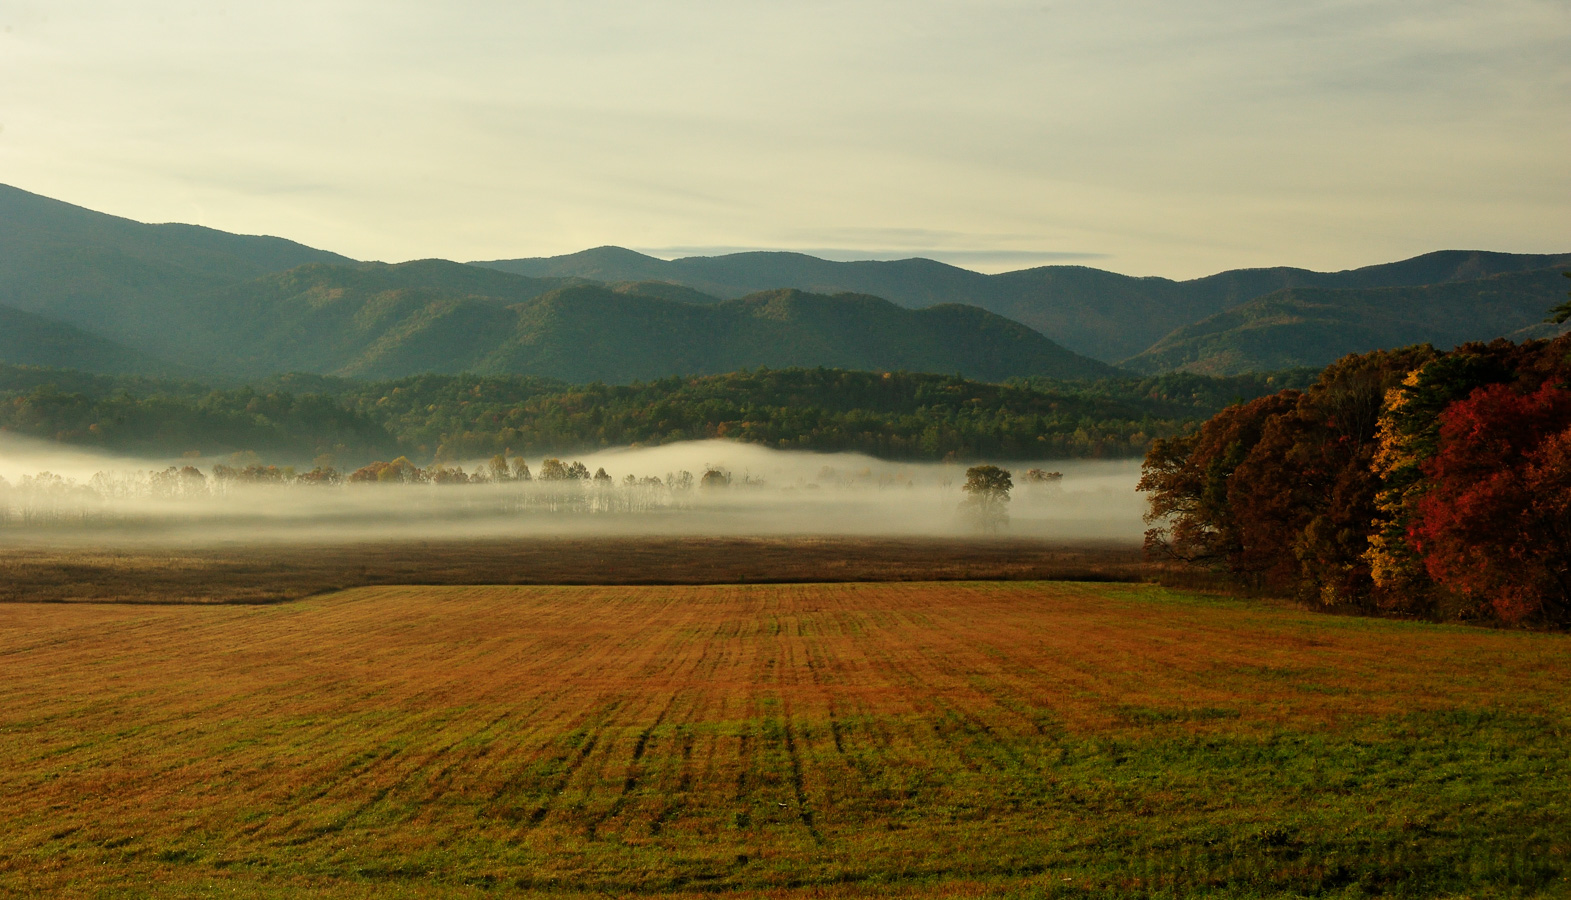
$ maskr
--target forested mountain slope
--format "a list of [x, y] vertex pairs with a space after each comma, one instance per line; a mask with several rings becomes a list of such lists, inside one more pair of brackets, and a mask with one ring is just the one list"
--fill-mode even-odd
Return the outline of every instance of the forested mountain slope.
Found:
[[832, 366], [867, 369], [953, 372], [990, 380], [1013, 376], [1094, 377], [1111, 374], [1112, 368], [1066, 351], [1024, 326], [976, 308], [950, 305], [912, 311], [866, 295], [831, 297], [787, 290], [716, 303], [695, 303], [638, 293], [637, 284], [620, 287], [528, 278], [436, 260], [402, 264], [310, 265], [221, 291], [193, 318], [204, 334], [196, 364], [253, 375], [292, 370], [378, 379], [429, 372], [549, 375], [570, 380], [620, 382], [681, 374], [706, 374], [760, 366]]
[[1353, 289], [1294, 288], [1277, 291], [1178, 330], [1125, 364], [1140, 372], [1184, 371], [1220, 375], [1303, 366], [1325, 366], [1345, 355], [1426, 343], [1445, 349], [1470, 341], [1481, 341], [1536, 329], [1557, 296], [1564, 296], [1566, 282], [1557, 267], [1426, 286]]
[[181, 343], [189, 309], [203, 293], [310, 262], [348, 262], [347, 258], [276, 237], [237, 235], [198, 226], [178, 224], [146, 224], [93, 211], [0, 184], [0, 304], [69, 323], [146, 352], [160, 353]]
[[9, 307], [0, 306], [0, 361], [13, 365], [61, 367], [77, 367], [96, 372], [119, 374], [170, 374], [179, 371], [179, 367], [70, 325]]
[[1295, 287], [1368, 288], [1438, 284], [1556, 266], [1571, 266], [1571, 254], [1541, 255], [1444, 250], [1399, 262], [1329, 273], [1284, 267], [1235, 270], [1189, 281], [1132, 277], [1081, 266], [1047, 266], [989, 276], [930, 260], [835, 262], [797, 253], [753, 252], [665, 261], [613, 246], [558, 257], [480, 262], [475, 265], [538, 277], [580, 277], [606, 281], [667, 281], [720, 297], [736, 297], [766, 289], [790, 287], [822, 293], [870, 293], [914, 309], [949, 302], [973, 304], [1026, 324], [1069, 349], [1112, 363], [1136, 355], [1176, 329], [1274, 291]]
[[[1535, 325], [1543, 311], [1563, 300], [1564, 288], [1544, 274], [1571, 266], [1571, 256], [1449, 251], [1334, 274], [1287, 268], [1237, 270], [1188, 281], [1126, 276], [1082, 266], [1050, 266], [989, 276], [930, 260], [835, 262], [796, 253], [754, 252], [666, 261], [611, 246], [560, 257], [465, 265], [434, 259], [396, 265], [360, 262], [279, 238], [237, 235], [191, 225], [150, 225], [110, 216], [0, 185], [0, 307], [7, 307], [12, 334], [0, 343], [0, 362], [56, 364], [112, 372], [199, 369], [219, 379], [234, 379], [292, 370], [370, 377], [451, 371], [522, 372], [611, 381], [721, 371], [761, 364], [962, 372], [982, 379], [1014, 376], [1095, 377], [1126, 358], [1144, 370], [1234, 371], [1323, 362], [1346, 350], [1546, 333]], [[1400, 293], [1359, 298], [1336, 292], [1400, 289]]]

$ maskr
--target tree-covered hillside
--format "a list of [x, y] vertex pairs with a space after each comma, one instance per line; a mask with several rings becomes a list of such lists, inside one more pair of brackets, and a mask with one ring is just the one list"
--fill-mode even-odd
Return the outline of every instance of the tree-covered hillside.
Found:
[[1027, 459], [1137, 456], [1157, 437], [1175, 435], [1230, 402], [1305, 383], [1304, 373], [1224, 379], [1187, 376], [1064, 382], [1039, 379], [1013, 384], [991, 384], [949, 376], [819, 369], [755, 370], [703, 377], [672, 378], [623, 386], [571, 385], [549, 378], [522, 376], [425, 375], [371, 384], [313, 375], [275, 376], [242, 388], [216, 390], [194, 381], [96, 375], [62, 370], [0, 366], [0, 431], [143, 455], [220, 457], [249, 450], [277, 464], [309, 464], [329, 455], [341, 468], [404, 454], [420, 462], [488, 457], [504, 450], [535, 455], [719, 437], [793, 449], [862, 452], [891, 459]]
[[[603, 247], [558, 257], [481, 262], [476, 265], [537, 277], [579, 277], [605, 281], [662, 281], [686, 286], [718, 297], [733, 298], [768, 289], [793, 288], [820, 293], [854, 292], [876, 295], [915, 309], [949, 302], [975, 305], [1023, 323], [1072, 350], [1113, 364], [1137, 355], [1171, 332], [1264, 295], [1289, 288], [1361, 289], [1445, 284], [1534, 269], [1571, 265], [1571, 254], [1543, 255], [1444, 250], [1403, 261], [1338, 272], [1320, 272], [1288, 267], [1233, 270], [1186, 281], [1155, 277], [1133, 277], [1079, 265], [1051, 265], [990, 276], [926, 259], [836, 262], [799, 253], [751, 252], [665, 261], [617, 247]], [[1420, 336], [1407, 336], [1392, 347], [1425, 340]], [[1471, 334], [1469, 339], [1493, 338], [1501, 334]]]
[[1560, 268], [1546, 268], [1428, 286], [1355, 289], [1294, 288], [1269, 294], [1176, 331], [1124, 365], [1143, 372], [1191, 371], [1214, 375], [1273, 370], [1296, 366], [1326, 366], [1344, 355], [1425, 343], [1446, 349], [1462, 343], [1510, 335], [1542, 321], [1549, 307], [1564, 291]]
[[183, 357], [214, 371], [257, 377], [275, 372], [303, 371], [363, 378], [391, 378], [423, 373], [533, 374], [573, 381], [622, 383], [674, 375], [711, 374], [758, 366], [815, 366], [945, 372], [992, 380], [1015, 376], [1098, 377], [1113, 374], [1111, 367], [1066, 351], [1031, 329], [978, 308], [948, 305], [915, 311], [869, 296], [825, 296], [783, 290], [720, 302], [663, 285], [607, 285], [529, 278], [445, 261], [429, 260], [402, 264], [309, 265], [216, 291], [189, 314], [187, 333], [198, 335]]
[[143, 352], [164, 356], [169, 349], [178, 350], [187, 337], [190, 313], [196, 299], [222, 287], [313, 262], [350, 262], [347, 258], [276, 237], [237, 235], [198, 226], [178, 224], [146, 224], [93, 211], [0, 184], [0, 304], [80, 327]]
[[66, 323], [0, 305], [0, 360], [15, 365], [58, 367], [80, 366], [94, 371], [114, 374], [147, 373], [174, 374], [179, 367]]
[[426, 373], [538, 374], [572, 381], [624, 383], [674, 375], [711, 374], [764, 365], [938, 372], [988, 380], [1025, 376], [1095, 378], [1113, 375], [1107, 364], [1130, 360], [1142, 371], [1232, 372], [1328, 363], [1342, 352], [1435, 343], [1545, 334], [1535, 317], [1561, 299], [1538, 275], [1571, 265], [1571, 256], [1448, 251], [1337, 273], [1281, 267], [1230, 271], [1189, 281], [1127, 276], [1084, 266], [1054, 265], [989, 276], [931, 260], [836, 262], [797, 253], [754, 252], [666, 261], [610, 246], [562, 257], [463, 264], [433, 259], [395, 265], [359, 262], [279, 238], [239, 235], [188, 225], [138, 223], [0, 185], [0, 306], [14, 310], [10, 340], [0, 339], [0, 363], [56, 365], [113, 372], [193, 371], [230, 383], [294, 370], [374, 379]]

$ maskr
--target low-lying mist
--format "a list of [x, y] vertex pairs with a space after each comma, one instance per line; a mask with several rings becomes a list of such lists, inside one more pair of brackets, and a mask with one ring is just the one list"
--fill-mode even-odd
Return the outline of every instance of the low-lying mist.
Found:
[[[11, 436], [0, 438], [0, 542], [89, 540], [106, 538], [193, 543], [247, 541], [324, 543], [388, 539], [629, 536], [977, 536], [983, 533], [1064, 541], [1138, 541], [1143, 531], [1144, 502], [1135, 490], [1139, 461], [1061, 461], [1003, 464], [1015, 477], [1006, 521], [980, 521], [963, 490], [967, 464], [889, 462], [861, 455], [785, 451], [721, 440], [608, 450], [561, 458], [579, 478], [543, 479], [544, 460], [527, 460], [532, 477], [524, 481], [486, 461], [427, 468], [412, 481], [351, 482], [262, 467], [250, 469], [204, 466], [198, 461], [117, 458]], [[1031, 468], [1062, 473], [1061, 479], [1029, 480], [1024, 476]]]

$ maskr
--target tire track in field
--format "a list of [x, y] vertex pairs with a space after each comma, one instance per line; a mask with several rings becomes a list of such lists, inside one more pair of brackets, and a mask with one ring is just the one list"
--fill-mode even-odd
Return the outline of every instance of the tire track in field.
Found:
[[[528, 768], [502, 779], [492, 790], [488, 806], [489, 815], [517, 822], [523, 831], [527, 832], [539, 827], [554, 808], [557, 801], [575, 774], [580, 770], [599, 744], [607, 721], [621, 704], [617, 700], [602, 705], [597, 714], [584, 720], [579, 727], [558, 738], [556, 742], [559, 748], [566, 744], [566, 752], [559, 750], [546, 761], [554, 769], [534, 793], [542, 799], [526, 814], [512, 814], [514, 807], [498, 808], [510, 798], [520, 793], [526, 784], [543, 780], [528, 770], [539, 767], [540, 756], [517, 761]], [[546, 723], [534, 730], [538, 732], [561, 734]]]
[[589, 840], [595, 840], [600, 827], [620, 814], [638, 787], [641, 779], [639, 765], [644, 756], [650, 740], [677, 702], [679, 695], [672, 693], [667, 699], [654, 721], [639, 732], [632, 749], [629, 770], [624, 778], [620, 793], [603, 813], [591, 819], [586, 825], [586, 835]]
[[[1045, 749], [1051, 741], [1041, 715], [1025, 696], [1050, 694], [1049, 685], [1028, 686], [1019, 660], [992, 649], [995, 640], [1020, 647], [1027, 633], [1014, 624], [1011, 605], [983, 618], [990, 625], [986, 630], [973, 628], [970, 622], [952, 622], [948, 627], [927, 629], [928, 640], [913, 646], [915, 653], [933, 672], [965, 668], [952, 677], [952, 690], [932, 694], [935, 727], [943, 727], [951, 744], [964, 747], [967, 758], [985, 761], [992, 775], [1027, 783], [1040, 794], [1045, 774], [1038, 761], [1042, 754], [1027, 752], [1035, 744]], [[1028, 669], [1041, 681], [1045, 673]]]
[[[979, 774], [984, 766], [939, 727], [937, 698], [941, 696], [943, 689], [939, 684], [921, 676], [908, 664], [895, 655], [882, 641], [867, 643], [866, 648], [870, 655], [876, 655], [879, 662], [878, 669], [886, 673], [903, 688], [915, 713], [914, 717], [887, 717], [905, 730], [907, 740], [913, 751], [930, 743], [916, 737], [916, 730], [919, 726], [927, 737], [939, 740], [949, 754], [965, 769]], [[916, 758], [930, 757], [931, 753], [913, 753]]]
[[[796, 643], [788, 633], [778, 641], [786, 655], [785, 664], [778, 672], [777, 679], [782, 682], [788, 682], [794, 690], [782, 691], [781, 702], [784, 742], [790, 768], [790, 779], [798, 818], [819, 847], [824, 844], [824, 837], [817, 826], [804, 784], [804, 769], [802, 755], [798, 747], [798, 731], [795, 720], [793, 700], [803, 667], [798, 667]], [[796, 635], [801, 636], [801, 617], [797, 616]], [[807, 666], [809, 678], [816, 682], [811, 666]], [[810, 662], [811, 658], [804, 649], [804, 654]]]
[[[652, 720], [641, 728], [633, 742], [619, 792], [609, 806], [586, 824], [585, 831], [588, 840], [595, 840], [606, 823], [614, 821], [637, 799], [646, 774], [646, 755], [652, 743], [660, 740], [660, 732], [676, 711], [686, 710], [688, 719], [692, 717], [693, 698], [683, 687], [693, 682], [696, 672], [705, 668], [713, 646], [712, 641], [694, 641], [687, 637], [688, 624], [701, 616], [702, 607], [690, 605], [682, 616], [672, 623], [667, 641], [657, 646], [635, 645], [647, 658], [633, 678], [633, 687], [644, 692], [657, 682], [666, 699]], [[666, 604], [666, 610], [674, 606], [675, 602]]]
[[[683, 640], [681, 627], [666, 632], [668, 639], [656, 644], [628, 638], [616, 644], [617, 654], [610, 658], [596, 658], [595, 663], [603, 671], [632, 670], [632, 674], [617, 682], [613, 694], [617, 699], [616, 715], [606, 715], [596, 736], [597, 746], [580, 755], [559, 780], [558, 787], [545, 806], [553, 806], [552, 798], [565, 794], [568, 784], [581, 780], [583, 796], [575, 802], [577, 809], [594, 801], [597, 785], [604, 781], [603, 772], [614, 756], [614, 735], [626, 730], [619, 722], [640, 721], [647, 714], [633, 709], [629, 702], [636, 698], [648, 700], [649, 683], [656, 674], [665, 672], [666, 701], [652, 724], [643, 729], [634, 744], [632, 765], [636, 767], [643, 758], [658, 728], [679, 701], [681, 678], [696, 663], [672, 666], [673, 646], [679, 643], [689, 644], [684, 659], [692, 656], [692, 642]], [[640, 778], [634, 771], [620, 778], [620, 791], [607, 810], [590, 816], [584, 823], [585, 834], [592, 840], [602, 826], [621, 812], [631, 800]], [[616, 633], [636, 636], [650, 616], [648, 605], [636, 601], [625, 605], [622, 616], [604, 626]], [[590, 776], [589, 762], [596, 757], [599, 761], [594, 770], [599, 776]], [[545, 817], [537, 810], [531, 822], [537, 826]], [[652, 709], [658, 699], [645, 703], [643, 709]], [[699, 661], [708, 652], [700, 644]], [[674, 601], [661, 605], [667, 611], [674, 605]]]
[[[896, 788], [890, 777], [908, 769], [911, 760], [929, 757], [913, 729], [909, 716], [892, 716], [866, 707], [856, 696], [869, 687], [882, 692], [881, 680], [890, 679], [903, 684], [907, 695], [926, 682], [894, 666], [885, 645], [901, 620], [892, 610], [866, 609], [846, 610], [847, 604], [856, 601], [855, 592], [836, 587], [832, 596], [816, 594], [802, 599], [816, 601], [814, 613], [822, 614], [833, 602], [833, 638], [842, 652], [831, 652], [826, 643], [802, 642], [814, 699], [822, 705], [833, 745], [845, 772], [855, 778], [858, 786], [847, 793], [846, 800], [851, 803], [882, 802], [909, 794], [909, 787]], [[801, 767], [800, 752], [795, 745], [802, 731], [792, 721], [790, 738], [796, 767]], [[851, 693], [845, 694], [824, 682], [824, 672], [835, 672], [837, 685], [844, 684]], [[850, 720], [845, 719], [844, 702], [858, 710]], [[823, 790], [830, 790], [836, 780], [825, 775]], [[901, 728], [903, 736], [897, 739], [891, 725]], [[799, 807], [807, 800], [804, 782]], [[794, 706], [790, 710], [793, 720], [801, 718]], [[827, 660], [823, 666], [816, 663], [819, 657]], [[793, 666], [793, 676], [801, 669]]]
[[[678, 812], [686, 808], [692, 783], [693, 753], [695, 742], [691, 724], [683, 721], [674, 727], [678, 755], [672, 764], [677, 774], [677, 782], [670, 792], [663, 795], [664, 801], [658, 812], [650, 818], [649, 831], [651, 835], [658, 835], [668, 822], [672, 820]], [[708, 700], [702, 700], [693, 707], [692, 719], [700, 717]]]

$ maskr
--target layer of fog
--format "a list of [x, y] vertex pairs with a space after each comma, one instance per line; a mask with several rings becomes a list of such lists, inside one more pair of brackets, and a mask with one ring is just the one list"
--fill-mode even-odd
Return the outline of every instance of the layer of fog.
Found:
[[[609, 479], [486, 481], [482, 483], [258, 483], [244, 478], [215, 478], [211, 467], [195, 461], [201, 475], [177, 472], [194, 461], [113, 457], [0, 435], [0, 542], [102, 537], [199, 542], [262, 541], [338, 542], [363, 540], [622, 535], [707, 536], [976, 536], [983, 533], [1061, 541], [1137, 541], [1143, 531], [1144, 501], [1135, 489], [1138, 461], [1057, 461], [1000, 463], [1016, 481], [1005, 521], [981, 522], [962, 489], [968, 464], [892, 462], [861, 455], [785, 451], [721, 440], [600, 451], [561, 458], [583, 463], [583, 473], [604, 469]], [[1063, 473], [1059, 480], [1036, 482], [1024, 478], [1031, 468]], [[463, 463], [462, 471], [489, 477], [487, 460]], [[528, 459], [530, 468], [539, 473], [542, 460]], [[441, 470], [449, 482], [460, 467]]]

